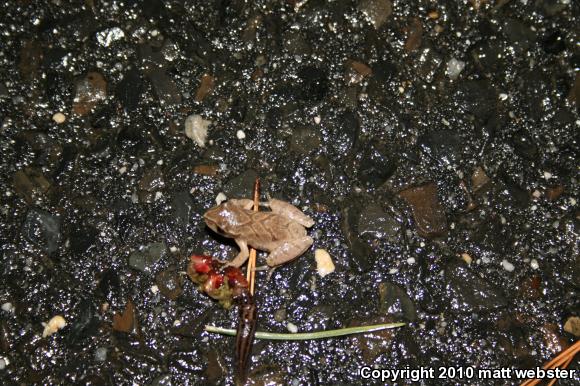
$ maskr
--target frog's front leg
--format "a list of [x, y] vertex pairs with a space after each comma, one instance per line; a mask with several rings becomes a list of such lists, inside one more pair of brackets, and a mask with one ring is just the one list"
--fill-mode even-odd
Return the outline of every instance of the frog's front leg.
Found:
[[282, 215], [308, 228], [312, 227], [314, 224], [314, 220], [305, 214], [298, 208], [284, 201], [276, 199], [268, 199], [270, 200], [262, 205], [269, 207], [274, 213]]
[[281, 244], [275, 249], [271, 251], [266, 260], [267, 265], [271, 267], [277, 266], [285, 263], [292, 260], [297, 257], [304, 253], [313, 243], [313, 239], [309, 236], [303, 236], [296, 239], [286, 241]]
[[247, 260], [249, 256], [249, 252], [248, 245], [246, 242], [241, 240], [236, 239], [234, 240], [240, 249], [240, 251], [238, 255], [231, 261], [225, 264], [226, 268], [228, 266], [232, 266], [238, 268], [243, 265], [246, 260]]

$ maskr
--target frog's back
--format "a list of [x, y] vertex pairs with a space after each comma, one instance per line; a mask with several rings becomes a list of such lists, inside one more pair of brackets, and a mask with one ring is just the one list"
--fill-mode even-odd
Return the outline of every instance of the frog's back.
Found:
[[277, 247], [280, 243], [293, 238], [297, 236], [306, 235], [306, 230], [299, 224], [286, 217], [270, 212], [251, 212], [251, 220], [247, 228], [245, 238], [250, 245], [258, 249], [269, 251]]

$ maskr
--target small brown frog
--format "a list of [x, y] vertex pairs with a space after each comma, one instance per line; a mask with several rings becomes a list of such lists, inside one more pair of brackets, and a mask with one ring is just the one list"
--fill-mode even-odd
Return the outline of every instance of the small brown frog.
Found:
[[227, 238], [233, 238], [240, 249], [239, 255], [226, 265], [230, 266], [239, 267], [249, 258], [249, 246], [259, 250], [270, 252], [266, 261], [269, 267], [281, 265], [303, 254], [313, 244], [313, 239], [307, 235], [306, 229], [314, 225], [314, 221], [293, 205], [277, 199], [272, 199], [259, 205], [269, 207], [272, 211], [252, 211], [253, 201], [249, 199], [231, 199], [210, 209], [203, 215], [207, 226], [215, 232]]

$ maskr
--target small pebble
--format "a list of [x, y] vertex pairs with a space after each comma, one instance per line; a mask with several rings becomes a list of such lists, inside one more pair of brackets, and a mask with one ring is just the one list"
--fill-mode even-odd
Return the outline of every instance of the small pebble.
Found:
[[407, 263], [410, 265], [416, 264], [414, 263], [416, 262], [415, 258], [411, 257], [407, 259]]
[[103, 362], [106, 360], [107, 356], [107, 348], [103, 347], [100, 347], [96, 349], [95, 354], [95, 360], [98, 362]]
[[279, 308], [281, 309], [276, 310], [274, 314], [274, 320], [278, 322], [281, 322], [285, 320], [286, 318], [286, 309], [284, 308]]
[[298, 331], [298, 327], [294, 324], [290, 322], [288, 322], [286, 326], [288, 331], [291, 333], [297, 333]]
[[245, 139], [246, 137], [245, 132], [241, 130], [238, 130], [236, 133], [237, 138], [241, 140]]
[[152, 287], [151, 285], [151, 289], [150, 287], [152, 293], [155, 294], [157, 294], [159, 291], [159, 289], [157, 285], [153, 285]]
[[216, 196], [215, 201], [217, 205], [220, 205], [222, 202], [227, 200], [227, 196], [222, 192], [221, 192]]
[[212, 121], [203, 119], [202, 115], [196, 114], [192, 114], [186, 118], [185, 123], [185, 133], [187, 137], [191, 139], [200, 147], [205, 147], [208, 131], [209, 126], [212, 124]]
[[535, 198], [540, 198], [541, 196], [541, 192], [539, 190], [535, 190], [532, 192], [532, 196]]
[[170, 252], [174, 253], [178, 251], [178, 248], [175, 246], [170, 246], [170, 249], [169, 247]]
[[539, 268], [539, 264], [537, 260], [535, 259], [531, 259], [530, 264], [531, 268], [535, 270]]
[[447, 63], [447, 67], [446, 72], [450, 79], [456, 79], [465, 67], [465, 62], [458, 60], [454, 58], [451, 58]]
[[11, 313], [14, 311], [14, 307], [12, 303], [10, 302], [5, 302], [7, 303], [3, 303], [1, 306], [2, 311], [6, 312]]
[[513, 272], [515, 268], [513, 264], [508, 261], [504, 259], [505, 260], [502, 260], [501, 264], [504, 269], [509, 272]]
[[9, 359], [5, 357], [0, 357], [0, 371], [5, 369], [10, 363]]
[[395, 273], [399, 272], [398, 268], [393, 268], [389, 269], [388, 273], [391, 274], [397, 274]]
[[53, 334], [67, 325], [66, 320], [61, 315], [57, 315], [52, 318], [46, 323], [43, 323], [44, 327], [44, 332], [43, 330], [42, 338], [47, 337]]
[[61, 124], [65, 122], [66, 121], [66, 117], [63, 113], [59, 112], [57, 113], [55, 113], [52, 117], [53, 121], [57, 123], [57, 124]]
[[321, 120], [321, 117], [320, 116], [316, 116], [314, 117], [314, 121], [316, 124], [320, 124]]
[[543, 174], [544, 179], [548, 180], [552, 178], [552, 174], [550, 172], [546, 171]]
[[335, 271], [335, 266], [329, 254], [326, 250], [322, 249], [315, 249], [315, 258], [317, 265], [317, 271], [320, 276], [323, 277]]
[[121, 174], [121, 175], [125, 173], [126, 173], [127, 169], [127, 167], [126, 166], [122, 166], [122, 167], [118, 169], [119, 174]]
[[503, 101], [507, 100], [508, 99], [508, 95], [504, 93], [500, 93], [499, 95], [499, 99]]
[[465, 253], [463, 253], [462, 252], [461, 257], [469, 266], [471, 264], [473, 259], [472, 258], [469, 254]]

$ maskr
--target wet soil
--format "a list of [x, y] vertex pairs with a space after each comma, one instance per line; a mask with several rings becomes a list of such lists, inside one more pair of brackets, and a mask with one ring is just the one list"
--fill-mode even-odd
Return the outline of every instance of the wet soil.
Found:
[[[269, 281], [264, 271], [257, 274], [258, 330], [287, 331], [288, 322], [304, 332], [386, 321], [408, 322], [402, 329], [345, 338], [302, 342], [255, 341], [249, 379], [250, 384], [365, 384], [356, 371], [364, 365], [388, 369], [449, 366], [535, 368], [578, 339], [564, 324], [580, 312], [578, 292], [580, 285], [578, 155], [580, 97], [579, 2], [562, 0], [442, 1], [339, 0], [335, 1], [91, 1], [82, 2], [17, 0], [4, 4], [0, 21], [0, 374], [3, 384], [234, 384], [233, 338], [205, 333], [204, 324], [236, 327], [237, 311], [224, 309], [199, 291], [184, 274], [190, 253], [206, 253], [224, 260], [236, 255], [235, 243], [213, 236], [201, 219], [220, 193], [228, 197], [249, 197], [256, 175], [262, 179], [263, 192], [297, 205], [317, 222], [310, 232], [316, 242], [302, 257], [276, 270]], [[337, 269], [322, 279], [316, 272], [314, 248], [327, 249]], [[64, 316], [66, 326], [45, 338], [43, 325], [56, 315]], [[480, 379], [424, 380], [423, 384], [491, 384]], [[518, 384], [514, 378], [497, 384]]]

